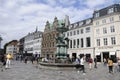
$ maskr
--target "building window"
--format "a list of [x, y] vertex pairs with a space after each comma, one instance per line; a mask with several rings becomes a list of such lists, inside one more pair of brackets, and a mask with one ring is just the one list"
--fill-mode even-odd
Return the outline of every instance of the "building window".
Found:
[[95, 12], [95, 17], [99, 17], [99, 12], [97, 12], [96, 14]]
[[104, 45], [107, 45], [107, 38], [102, 39], [104, 40]]
[[87, 27], [86, 29], [86, 33], [90, 32], [90, 27]]
[[100, 46], [100, 39], [97, 39], [97, 46]]
[[115, 37], [111, 37], [111, 44], [113, 45], [117, 44], [116, 43]]
[[103, 34], [106, 34], [107, 33], [107, 29], [105, 28], [103, 28]]
[[113, 13], [114, 12], [114, 8], [110, 8], [109, 10], [108, 8], [108, 14]]
[[56, 47], [54, 45], [54, 41], [52, 45], [54, 46], [52, 47]]
[[100, 29], [96, 29], [96, 33], [99, 34], [100, 34]]
[[86, 40], [86, 47], [90, 47], [91, 46], [90, 41], [91, 43], [90, 38], [91, 37], [87, 37]]
[[102, 23], [105, 24], [106, 23], [106, 19], [102, 20]]
[[77, 39], [77, 48], [79, 48], [79, 39]]
[[76, 40], [73, 40], [73, 48], [77, 47], [76, 46]]
[[110, 26], [110, 30], [111, 32], [115, 32], [115, 30], [114, 26]]
[[99, 21], [98, 22], [97, 20], [96, 25], [99, 25]]
[[72, 30], [70, 33], [70, 36], [72, 36]]
[[79, 30], [77, 30], [77, 34], [79, 34]]
[[83, 34], [83, 29], [81, 29], [81, 34]]
[[73, 35], [76, 35], [76, 31], [72, 32], [75, 34]]
[[83, 43], [83, 38], [81, 38], [81, 46], [82, 48], [84, 44]]
[[110, 17], [110, 22], [113, 22], [114, 21], [114, 17]]
[[70, 48], [72, 48], [72, 40], [70, 40]]
[[69, 36], [69, 32], [67, 32], [67, 36]]

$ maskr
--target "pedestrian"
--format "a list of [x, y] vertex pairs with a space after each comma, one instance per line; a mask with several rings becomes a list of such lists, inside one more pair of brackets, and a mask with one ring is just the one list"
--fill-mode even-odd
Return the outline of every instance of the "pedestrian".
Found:
[[25, 64], [27, 64], [28, 57], [26, 55], [24, 60]]
[[117, 62], [118, 64], [118, 72], [120, 72], [120, 58], [119, 57]]
[[11, 67], [11, 59], [13, 58], [11, 54], [7, 54], [6, 57], [6, 66], [5, 67], [6, 69]]
[[85, 57], [84, 54], [80, 60], [80, 63], [81, 67], [80, 71], [84, 71], [82, 72], [85, 73], [85, 66], [84, 65], [85, 61]]
[[5, 57], [3, 53], [1, 56], [0, 54], [0, 66], [2, 72], [4, 68], [6, 62], [5, 61]]
[[108, 65], [107, 64], [107, 59], [105, 57], [103, 60], [104, 62], [104, 66]]
[[89, 65], [89, 68], [91, 71], [92, 67], [93, 59], [90, 57], [88, 61]]
[[111, 58], [110, 59], [109, 57], [108, 62], [109, 73], [113, 73], [113, 62]]
[[78, 58], [77, 57], [75, 61], [76, 67], [76, 69], [79, 69], [80, 67], [80, 59]]
[[94, 68], [97, 68], [97, 58], [94, 58]]
[[34, 64], [35, 58], [32, 54], [31, 59], [32, 64]]

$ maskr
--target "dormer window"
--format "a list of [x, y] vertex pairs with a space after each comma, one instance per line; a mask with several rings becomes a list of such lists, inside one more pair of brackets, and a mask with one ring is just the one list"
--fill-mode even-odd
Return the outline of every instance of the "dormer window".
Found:
[[77, 27], [77, 22], [75, 25], [74, 23], [74, 28]]
[[72, 27], [72, 25], [70, 25], [70, 30]]
[[97, 12], [96, 14], [95, 12], [95, 17], [99, 17], [99, 12]]
[[114, 12], [114, 8], [110, 8], [109, 10], [108, 8], [108, 14], [113, 13]]
[[81, 22], [80, 21], [79, 26], [83, 25], [83, 22]]
[[87, 19], [89, 20], [86, 20], [86, 24], [89, 24], [91, 21], [91, 19]]

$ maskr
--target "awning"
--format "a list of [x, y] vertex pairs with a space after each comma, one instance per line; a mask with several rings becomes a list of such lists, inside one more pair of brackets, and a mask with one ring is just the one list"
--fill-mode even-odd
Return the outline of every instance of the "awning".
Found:
[[115, 52], [110, 52], [110, 55], [115, 55]]
[[95, 55], [100, 55], [100, 51], [99, 53], [95, 53]]

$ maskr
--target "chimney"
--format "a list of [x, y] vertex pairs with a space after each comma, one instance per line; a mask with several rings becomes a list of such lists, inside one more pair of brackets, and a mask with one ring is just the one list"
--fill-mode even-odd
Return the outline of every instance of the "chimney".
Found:
[[70, 25], [69, 16], [67, 15], [65, 15], [65, 27], [68, 27]]

